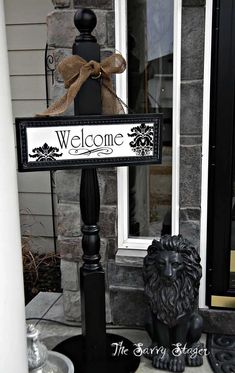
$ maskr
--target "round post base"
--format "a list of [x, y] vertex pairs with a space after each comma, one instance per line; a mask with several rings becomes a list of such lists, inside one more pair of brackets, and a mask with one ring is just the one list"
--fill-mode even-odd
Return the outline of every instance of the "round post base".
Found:
[[106, 334], [107, 356], [104, 362], [100, 360], [93, 362], [85, 360], [85, 350], [84, 337], [80, 335], [72, 337], [62, 342], [56, 346], [53, 350], [61, 353], [68, 357], [72, 361], [74, 365], [75, 373], [132, 373], [136, 372], [140, 362], [140, 358], [134, 355], [134, 349], [136, 348], [131, 341], [121, 336], [113, 334]]

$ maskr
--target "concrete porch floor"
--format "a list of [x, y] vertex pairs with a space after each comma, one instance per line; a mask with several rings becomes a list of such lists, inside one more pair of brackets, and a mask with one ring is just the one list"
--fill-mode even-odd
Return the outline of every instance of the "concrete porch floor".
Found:
[[[70, 323], [64, 319], [62, 294], [41, 292], [26, 306], [26, 318], [31, 320], [26, 321], [35, 325], [41, 331], [41, 340], [44, 342], [48, 349], [52, 349], [56, 345], [62, 341], [70, 337], [81, 333], [81, 328], [72, 323]], [[135, 343], [142, 343], [147, 347], [150, 343], [150, 339], [145, 331], [133, 329], [118, 329], [114, 328], [108, 328], [107, 332], [121, 335], [129, 339]], [[152, 362], [142, 356], [140, 365], [136, 373], [151, 373], [161, 371], [152, 367], [151, 363]], [[202, 367], [194, 368], [186, 368], [184, 373], [202, 373], [213, 372], [206, 357], [204, 357], [204, 363]], [[202, 340], [205, 344], [206, 339], [206, 335], [202, 335]], [[59, 324], [61, 323], [71, 324], [71, 326]], [[46, 321], [42, 319], [48, 319]]]

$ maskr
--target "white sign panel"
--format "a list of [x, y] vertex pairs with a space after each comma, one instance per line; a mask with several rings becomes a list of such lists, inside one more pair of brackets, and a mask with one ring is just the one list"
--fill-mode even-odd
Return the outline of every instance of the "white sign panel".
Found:
[[153, 163], [160, 163], [161, 159], [161, 136], [160, 115], [123, 115], [108, 117], [104, 116], [43, 118], [39, 117], [35, 118], [20, 118], [16, 119], [19, 166], [20, 171], [31, 171], [47, 169], [59, 169], [77, 167], [102, 166], [136, 164]]

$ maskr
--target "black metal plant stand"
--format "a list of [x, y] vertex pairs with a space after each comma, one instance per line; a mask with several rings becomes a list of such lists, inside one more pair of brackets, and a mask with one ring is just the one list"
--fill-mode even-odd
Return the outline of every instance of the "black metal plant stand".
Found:
[[[75, 369], [75, 373], [97, 373], [101, 372], [124, 373], [135, 372], [139, 364], [140, 359], [133, 354], [134, 344], [124, 337], [112, 334], [106, 334], [105, 299], [105, 275], [100, 262], [100, 245], [99, 228], [97, 224], [99, 220], [100, 200], [99, 189], [96, 168], [82, 169], [80, 196], [81, 213], [83, 222], [82, 231], [83, 235], [82, 244], [84, 253], [83, 258], [84, 262], [80, 272], [81, 294], [82, 334], [68, 339], [56, 346], [55, 350], [64, 354], [70, 358], [74, 364]], [[84, 9], [76, 12], [74, 20], [76, 26], [80, 32], [80, 35], [76, 37], [73, 47], [73, 54], [79, 55], [87, 61], [94, 60], [100, 62], [100, 48], [96, 41], [96, 38], [90, 34], [95, 27], [97, 21], [94, 12], [89, 9]], [[101, 96], [100, 77], [92, 77], [87, 80], [78, 94], [75, 100], [75, 115], [94, 115], [101, 114]]]

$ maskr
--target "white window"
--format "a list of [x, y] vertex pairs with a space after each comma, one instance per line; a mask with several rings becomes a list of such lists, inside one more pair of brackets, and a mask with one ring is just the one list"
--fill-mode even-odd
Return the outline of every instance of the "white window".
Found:
[[159, 112], [163, 113], [163, 156], [162, 165], [129, 167], [119, 167], [118, 172], [118, 239], [119, 255], [143, 256], [153, 237], [158, 237], [164, 232], [174, 234], [179, 234], [179, 140], [180, 132], [179, 128], [180, 114], [181, 22], [182, 5], [180, 0], [115, 0], [115, 10], [116, 50], [124, 56], [129, 64], [126, 72], [117, 77], [116, 84], [118, 96], [126, 103], [133, 112], [138, 113]]

